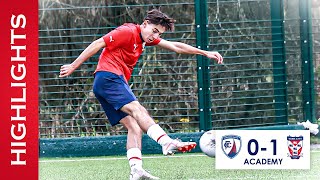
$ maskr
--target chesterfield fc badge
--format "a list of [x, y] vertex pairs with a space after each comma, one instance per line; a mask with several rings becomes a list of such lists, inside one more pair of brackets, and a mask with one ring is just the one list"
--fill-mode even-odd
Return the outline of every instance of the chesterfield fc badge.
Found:
[[231, 159], [232, 159], [236, 156], [237, 156], [241, 149], [242, 141], [241, 142], [241, 137], [237, 135], [226, 135], [222, 137], [221, 142], [221, 147], [225, 155]]

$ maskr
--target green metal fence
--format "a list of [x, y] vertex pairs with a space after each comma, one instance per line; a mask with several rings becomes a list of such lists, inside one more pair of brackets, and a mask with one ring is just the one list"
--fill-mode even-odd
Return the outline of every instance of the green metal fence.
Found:
[[[126, 134], [126, 130], [120, 125], [111, 128], [102, 109], [92, 93], [93, 72], [97, 63], [98, 54], [86, 62], [69, 78], [58, 78], [60, 66], [71, 62], [93, 41], [125, 22], [141, 23], [146, 11], [152, 8], [159, 8], [177, 20], [175, 33], [168, 32], [163, 35], [165, 39], [184, 42], [203, 49], [220, 51], [225, 59], [224, 65], [218, 65], [202, 56], [179, 55], [166, 50], [154, 47], [147, 47], [134, 71], [131, 86], [139, 100], [161, 126], [169, 132], [195, 132], [212, 128], [217, 129], [291, 124], [308, 119], [314, 121], [316, 116], [314, 86], [318, 81], [318, 75], [312, 76], [314, 67], [319, 71], [319, 26], [319, 15], [313, 14], [313, 31], [311, 31], [311, 9], [311, 1], [297, 0], [183, 0], [152, 1], [142, 0], [130, 1], [52, 1], [39, 0], [39, 5], [40, 95], [40, 137], [45, 138]], [[309, 43], [303, 43], [305, 38]]]

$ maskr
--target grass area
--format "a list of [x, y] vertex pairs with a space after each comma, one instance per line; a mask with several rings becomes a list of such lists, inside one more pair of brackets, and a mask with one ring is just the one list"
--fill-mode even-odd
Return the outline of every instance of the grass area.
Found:
[[[201, 154], [197, 154], [193, 153], [176, 155], [172, 157], [166, 157], [158, 155], [145, 156], [144, 161], [144, 168], [154, 175], [159, 177], [164, 180], [186, 180], [205, 179], [209, 180], [238, 179], [265, 179], [263, 180], [274, 179], [289, 180], [296, 179], [315, 180], [320, 178], [320, 151], [311, 151], [311, 170], [216, 170], [214, 166], [215, 158], [210, 158]], [[82, 158], [60, 158], [40, 159], [40, 180], [129, 180], [129, 166], [125, 156], [115, 156], [111, 157]]]
[[310, 136], [310, 144], [320, 144], [320, 135], [316, 135], [318, 136]]

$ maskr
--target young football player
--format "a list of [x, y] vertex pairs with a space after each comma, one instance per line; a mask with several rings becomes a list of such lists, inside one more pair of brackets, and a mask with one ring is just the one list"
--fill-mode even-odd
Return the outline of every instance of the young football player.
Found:
[[127, 156], [131, 170], [130, 179], [159, 179], [145, 171], [142, 166], [141, 144], [142, 136], [144, 132], [155, 141], [162, 146], [163, 154], [168, 155], [172, 154], [177, 151], [184, 152], [189, 151], [195, 147], [197, 143], [191, 142], [182, 142], [176, 139], [171, 139], [159, 125], [155, 123], [153, 119], [139, 102], [129, 86], [128, 82], [131, 76], [133, 69], [142, 53], [145, 46], [157, 46], [182, 54], [195, 54], [202, 55], [215, 60], [219, 63], [223, 62], [222, 56], [217, 52], [204, 51], [181, 42], [173, 42], [165, 40], [160, 37], [165, 31], [173, 31], [175, 20], [159, 10], [155, 9], [149, 11], [141, 24], [125, 23], [102, 37], [92, 42], [71, 64], [63, 65], [60, 70], [60, 77], [65, 77], [71, 74], [85, 61], [95, 54], [102, 48], [104, 48], [99, 58], [98, 64], [95, 73], [93, 87], [93, 91], [96, 97], [101, 104], [111, 124], [114, 125], [120, 123], [128, 130], [127, 139]]

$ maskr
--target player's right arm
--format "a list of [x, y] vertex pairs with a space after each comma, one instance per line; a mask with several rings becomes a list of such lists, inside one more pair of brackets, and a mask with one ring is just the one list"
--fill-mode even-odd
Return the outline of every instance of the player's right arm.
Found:
[[105, 47], [106, 45], [105, 40], [104, 42], [103, 38], [99, 38], [91, 43], [79, 56], [73, 63], [64, 65], [60, 67], [60, 73], [59, 77], [65, 77], [70, 75], [71, 74], [84, 62], [99, 51], [100, 49]]

